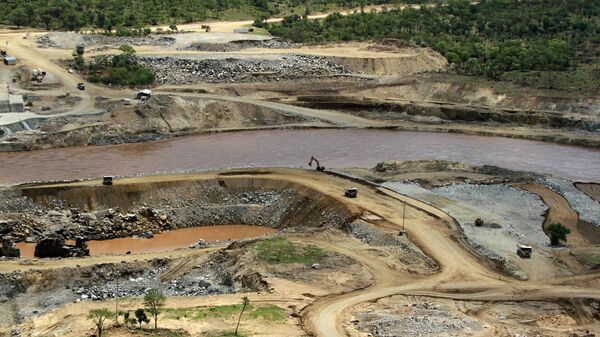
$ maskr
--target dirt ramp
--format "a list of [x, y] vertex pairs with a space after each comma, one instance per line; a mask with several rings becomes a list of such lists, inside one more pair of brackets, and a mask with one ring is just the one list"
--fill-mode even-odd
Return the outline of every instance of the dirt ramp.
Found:
[[334, 62], [346, 66], [354, 72], [362, 74], [377, 75], [405, 75], [426, 72], [434, 72], [442, 70], [448, 65], [447, 60], [440, 54], [428, 49], [417, 49], [390, 57], [333, 57]]

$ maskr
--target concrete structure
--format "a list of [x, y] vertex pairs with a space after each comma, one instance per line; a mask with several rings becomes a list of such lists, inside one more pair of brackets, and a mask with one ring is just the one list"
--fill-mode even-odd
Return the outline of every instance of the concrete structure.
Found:
[[4, 64], [7, 65], [16, 65], [17, 63], [17, 59], [15, 57], [9, 56], [5, 56], [4, 59]]
[[0, 113], [13, 112], [24, 112], [24, 101], [22, 95], [13, 95], [9, 93], [7, 89], [0, 89]]

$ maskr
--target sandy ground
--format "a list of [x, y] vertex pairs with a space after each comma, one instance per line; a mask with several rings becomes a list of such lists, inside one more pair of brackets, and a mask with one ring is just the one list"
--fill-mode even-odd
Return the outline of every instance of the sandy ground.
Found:
[[596, 201], [600, 202], [600, 184], [594, 183], [577, 183], [574, 185]]

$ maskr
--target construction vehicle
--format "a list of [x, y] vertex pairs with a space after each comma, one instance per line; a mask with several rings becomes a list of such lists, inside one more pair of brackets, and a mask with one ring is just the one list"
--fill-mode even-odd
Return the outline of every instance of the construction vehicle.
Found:
[[112, 185], [113, 183], [113, 176], [104, 176], [103, 179], [103, 185]]
[[531, 258], [532, 252], [532, 247], [530, 246], [522, 245], [518, 244], [517, 247], [518, 247], [517, 251], [517, 255], [522, 258]]
[[358, 193], [358, 192], [357, 188], [347, 188], [345, 192], [345, 196], [349, 198], [356, 198]]
[[201, 25], [201, 29], [203, 29], [206, 31], [204, 32], [209, 32], [211, 31], [211, 27], [208, 25]]
[[42, 70], [43, 69], [35, 68], [37, 69], [33, 69], [31, 73], [31, 81], [36, 81], [39, 83], [41, 83], [46, 76], [47, 75], [46, 71]]
[[78, 83], [77, 88], [80, 90], [85, 90], [85, 86], [84, 83]]
[[325, 167], [320, 165], [320, 162], [313, 156], [311, 156], [311, 158], [308, 164], [311, 168], [314, 161], [316, 164], [316, 168], [314, 168], [318, 171], [324, 171], [325, 169]]

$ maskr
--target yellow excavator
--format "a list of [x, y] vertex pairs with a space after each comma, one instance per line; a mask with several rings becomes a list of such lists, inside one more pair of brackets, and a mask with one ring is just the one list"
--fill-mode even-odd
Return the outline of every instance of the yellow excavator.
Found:
[[314, 157], [312, 155], [308, 164], [311, 168], [314, 161], [316, 164], [316, 168], [314, 168], [318, 171], [324, 171], [325, 169], [325, 167], [320, 165], [320, 162]]

